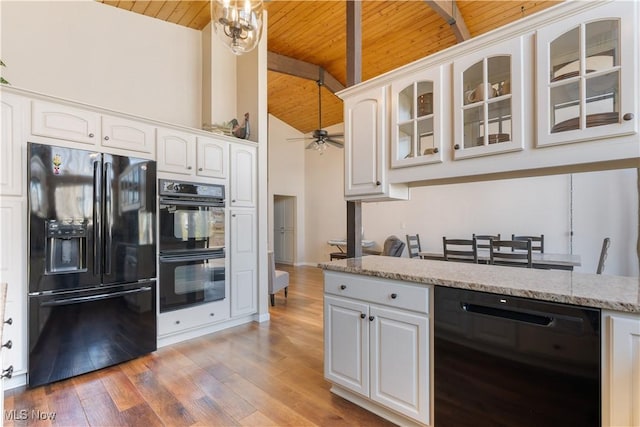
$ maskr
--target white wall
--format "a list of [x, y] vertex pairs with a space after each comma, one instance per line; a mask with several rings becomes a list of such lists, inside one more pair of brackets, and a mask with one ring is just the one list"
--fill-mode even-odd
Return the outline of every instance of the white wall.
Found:
[[[326, 244], [329, 239], [341, 238], [346, 236], [346, 203], [344, 199], [344, 150], [330, 146], [320, 155], [316, 150], [305, 150], [305, 160], [306, 214], [307, 232], [305, 236], [305, 262], [310, 265], [315, 265], [320, 261], [325, 261], [329, 259], [329, 253], [338, 250]], [[331, 133], [343, 133], [343, 124], [325, 128]]]
[[63, 1], [13, 1], [2, 0], [0, 4], [1, 34], [1, 58], [6, 65], [2, 74], [13, 86], [153, 119], [197, 128], [201, 127], [201, 97], [202, 75], [201, 52], [201, 32], [89, 0]]
[[574, 235], [573, 242], [576, 253], [581, 254], [583, 267], [580, 271], [595, 272], [602, 242], [605, 237], [611, 237], [611, 244], [605, 264], [604, 274], [615, 274], [629, 276], [638, 276], [638, 257], [636, 248], [638, 236], [639, 205], [638, 200], [637, 175], [640, 169], [627, 169], [625, 170], [573, 175], [573, 210]]
[[273, 229], [274, 225], [273, 214], [273, 195], [296, 196], [296, 237], [294, 263], [305, 261], [305, 245], [307, 229], [305, 223], [305, 149], [306, 141], [288, 141], [287, 138], [303, 138], [303, 134], [274, 116], [269, 114], [268, 143], [268, 206], [269, 218], [268, 222], [269, 248], [273, 250]]

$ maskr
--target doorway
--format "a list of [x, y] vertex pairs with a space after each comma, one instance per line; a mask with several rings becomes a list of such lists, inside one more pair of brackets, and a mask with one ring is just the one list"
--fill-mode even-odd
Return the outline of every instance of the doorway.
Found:
[[274, 256], [275, 262], [280, 263], [294, 265], [295, 261], [296, 221], [295, 209], [296, 205], [296, 196], [274, 195]]

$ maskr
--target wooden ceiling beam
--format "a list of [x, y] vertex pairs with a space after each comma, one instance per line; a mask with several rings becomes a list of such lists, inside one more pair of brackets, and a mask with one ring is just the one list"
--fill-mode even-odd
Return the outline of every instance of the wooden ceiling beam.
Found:
[[333, 93], [337, 92], [346, 88], [338, 80], [323, 68], [317, 65], [311, 63], [272, 52], [268, 51], [267, 64], [268, 70], [290, 75], [315, 81], [321, 81], [326, 88]]
[[428, 5], [449, 24], [455, 36], [458, 43], [470, 39], [471, 35], [459, 10], [455, 0], [424, 0]]

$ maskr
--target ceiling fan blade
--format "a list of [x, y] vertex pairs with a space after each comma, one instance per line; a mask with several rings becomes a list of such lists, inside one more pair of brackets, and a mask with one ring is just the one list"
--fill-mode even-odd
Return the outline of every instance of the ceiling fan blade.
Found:
[[327, 134], [326, 136], [330, 138], [339, 137], [341, 138], [345, 136], [343, 135], [345, 134], [339, 133], [335, 134]]
[[333, 146], [339, 148], [343, 148], [345, 143], [331, 139], [325, 139], [325, 142]]
[[285, 139], [288, 141], [301, 141], [308, 140], [312, 140], [316, 139], [310, 136], [309, 137], [305, 137], [289, 138]]

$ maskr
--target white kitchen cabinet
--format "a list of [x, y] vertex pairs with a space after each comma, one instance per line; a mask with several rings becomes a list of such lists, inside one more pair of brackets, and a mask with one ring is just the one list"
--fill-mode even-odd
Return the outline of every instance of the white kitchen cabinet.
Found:
[[429, 353], [430, 329], [428, 314], [429, 287], [413, 286], [392, 281], [325, 271], [324, 322], [325, 359], [324, 363], [325, 377], [337, 386], [362, 396], [376, 404], [424, 424], [430, 424], [430, 357]]
[[197, 152], [196, 159], [197, 167], [196, 174], [200, 176], [225, 179], [227, 175], [228, 163], [228, 143], [217, 139], [199, 136], [197, 138]]
[[454, 84], [453, 96], [454, 114], [454, 160], [522, 150], [524, 146], [523, 125], [523, 37], [515, 37], [459, 58], [453, 62]]
[[230, 313], [230, 301], [227, 288], [227, 297], [223, 300], [213, 302], [182, 309], [171, 311], [159, 314], [158, 319], [158, 335], [162, 337], [165, 336], [184, 332], [189, 330], [206, 326], [211, 324], [229, 319]]
[[4, 324], [3, 335], [3, 344], [10, 340], [12, 341], [12, 348], [4, 353], [2, 369], [6, 369], [12, 364], [14, 376], [25, 373], [27, 364], [26, 347], [26, 280], [26, 242], [24, 236], [26, 236], [26, 204], [23, 198], [13, 197], [1, 197], [0, 202], [0, 247], [0, 282], [8, 283], [5, 313], [5, 320], [11, 317], [11, 325]]
[[226, 178], [228, 161], [227, 163], [228, 142], [166, 128], [158, 128], [157, 135], [157, 158], [159, 171], [191, 176], [197, 176], [215, 178]]
[[167, 128], [157, 128], [157, 167], [158, 171], [174, 173], [184, 175], [191, 175], [195, 173], [196, 159], [196, 135]]
[[31, 134], [37, 136], [87, 144], [103, 148], [109, 153], [113, 149], [124, 150], [132, 154], [136, 152], [155, 155], [155, 126], [139, 121], [100, 113], [96, 111], [72, 106], [39, 100], [31, 100]]
[[536, 63], [537, 125], [537, 145], [542, 146], [598, 139], [608, 139], [617, 136], [636, 133], [638, 129], [638, 105], [637, 101], [638, 77], [637, 51], [638, 47], [638, 2], [621, 1], [607, 4], [605, 12], [600, 8], [577, 14], [564, 20], [539, 28], [536, 33], [536, 43], [537, 59]]
[[442, 93], [443, 67], [439, 66], [428, 70], [421, 71], [393, 81], [391, 88], [392, 107], [391, 112], [391, 167], [394, 168], [442, 162], [443, 125], [442, 120]]
[[100, 123], [101, 115], [94, 111], [74, 107], [66, 105], [38, 100], [32, 100], [31, 105], [31, 133], [34, 135], [82, 143], [93, 145], [97, 144], [101, 137], [100, 133], [101, 129]]
[[636, 314], [602, 311], [602, 363], [603, 427], [614, 427], [618, 426], [633, 427], [640, 427], [640, 317]]
[[388, 130], [387, 99], [388, 86], [380, 86], [371, 88], [361, 92], [341, 96], [344, 101], [345, 135], [345, 199], [350, 200], [373, 199], [377, 200], [390, 199], [408, 199], [408, 187], [404, 185], [390, 185], [386, 179], [386, 172], [388, 168], [387, 159]]
[[113, 116], [103, 115], [101, 118], [101, 145], [104, 147], [121, 149], [131, 152], [139, 152], [153, 154], [155, 153], [155, 126], [128, 119]]
[[255, 146], [240, 144], [231, 144], [230, 151], [230, 207], [255, 207], [257, 196], [257, 150]]
[[257, 226], [255, 209], [230, 209], [230, 251], [229, 256], [230, 260], [231, 316], [235, 317], [252, 314], [257, 311], [257, 294], [258, 290], [257, 281]]
[[325, 345], [324, 354], [325, 360], [324, 365], [325, 379], [368, 397], [369, 393], [369, 308], [368, 304], [354, 300], [324, 295], [324, 323]]
[[1, 100], [1, 131], [0, 158], [3, 164], [0, 168], [0, 194], [4, 196], [19, 196], [23, 194], [23, 187], [26, 180], [26, 176], [24, 172], [24, 168], [26, 161], [23, 161], [22, 150], [24, 137], [25, 121], [28, 120], [28, 115], [29, 104], [28, 99], [9, 93], [3, 92]]

